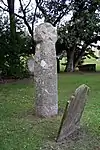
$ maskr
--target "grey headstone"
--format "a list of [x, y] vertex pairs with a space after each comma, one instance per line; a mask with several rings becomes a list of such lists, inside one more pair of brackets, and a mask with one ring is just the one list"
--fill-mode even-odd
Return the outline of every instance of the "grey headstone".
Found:
[[71, 96], [69, 104], [67, 101], [67, 103], [63, 117], [61, 123], [60, 128], [58, 134], [57, 141], [60, 142], [61, 142], [66, 138], [72, 134], [80, 128], [80, 120], [85, 106], [87, 98], [87, 96], [89, 92], [89, 88], [88, 86], [83, 84], [84, 85], [79, 86], [75, 91], [75, 93]]
[[29, 71], [32, 76], [34, 73], [34, 58], [32, 57], [30, 57], [27, 62], [28, 68]]
[[35, 39], [37, 44], [36, 47], [36, 51], [34, 60], [34, 79], [36, 91], [36, 113], [38, 116], [47, 117], [56, 115], [58, 112], [58, 100], [57, 81], [57, 71], [56, 60], [56, 56], [55, 43], [57, 39], [57, 33], [55, 28], [49, 23], [43, 23], [38, 26], [35, 31]]

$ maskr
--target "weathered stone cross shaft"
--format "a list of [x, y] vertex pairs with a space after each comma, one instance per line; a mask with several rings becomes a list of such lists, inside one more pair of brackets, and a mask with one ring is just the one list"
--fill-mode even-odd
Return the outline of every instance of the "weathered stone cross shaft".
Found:
[[58, 113], [58, 101], [57, 82], [57, 75], [56, 56], [55, 43], [57, 40], [57, 32], [53, 26], [49, 23], [43, 23], [38, 26], [35, 31], [36, 50], [34, 61], [34, 77], [36, 93], [36, 100], [35, 98], [36, 104], [36, 113], [38, 116], [47, 117], [55, 115]]

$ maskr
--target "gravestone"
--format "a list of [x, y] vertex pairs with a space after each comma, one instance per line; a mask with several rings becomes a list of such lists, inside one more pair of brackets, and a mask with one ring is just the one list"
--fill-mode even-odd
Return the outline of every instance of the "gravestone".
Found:
[[78, 66], [79, 70], [79, 71], [88, 72], [96, 72], [96, 64], [84, 64], [86, 65], [82, 65]]
[[84, 84], [80, 86], [75, 90], [75, 92], [71, 97], [69, 103], [67, 101], [67, 103], [62, 119], [58, 134], [57, 138], [57, 142], [61, 142], [65, 139], [67, 138], [80, 128], [80, 120], [85, 106], [87, 98], [87, 96], [89, 92], [89, 87], [86, 85]]
[[34, 58], [32, 57], [30, 57], [27, 62], [28, 69], [31, 76], [35, 75], [34, 74]]
[[57, 71], [56, 56], [55, 43], [57, 39], [57, 32], [55, 28], [49, 23], [42, 23], [36, 28], [35, 32], [36, 50], [35, 56], [34, 59], [34, 77], [35, 87], [36, 95], [35, 93], [36, 109], [36, 113], [38, 116], [45, 117], [53, 116], [57, 114], [58, 112], [58, 101], [57, 82]]

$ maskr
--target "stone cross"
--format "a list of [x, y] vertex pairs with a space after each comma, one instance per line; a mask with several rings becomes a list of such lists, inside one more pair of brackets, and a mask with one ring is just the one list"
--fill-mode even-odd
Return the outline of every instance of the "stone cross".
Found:
[[36, 50], [35, 56], [34, 59], [34, 78], [36, 94], [35, 93], [36, 99], [35, 97], [36, 105], [36, 114], [39, 116], [44, 117], [48, 117], [56, 115], [58, 112], [58, 100], [57, 81], [57, 72], [56, 59], [56, 55], [55, 44], [57, 40], [57, 32], [55, 28], [49, 23], [42, 23], [36, 28], [35, 32]]
[[57, 142], [61, 142], [66, 138], [72, 134], [80, 128], [80, 120], [85, 106], [87, 98], [87, 96], [89, 92], [89, 88], [88, 86], [83, 84], [84, 85], [79, 86], [75, 91], [75, 93], [71, 96], [69, 104], [67, 101], [67, 103], [63, 117], [61, 123], [58, 134], [57, 141]]

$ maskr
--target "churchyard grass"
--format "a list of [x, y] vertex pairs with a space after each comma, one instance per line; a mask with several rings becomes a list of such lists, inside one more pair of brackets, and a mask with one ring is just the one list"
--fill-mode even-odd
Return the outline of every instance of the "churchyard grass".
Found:
[[[41, 118], [41, 119], [35, 116], [34, 105], [34, 84], [28, 80], [20, 81], [14, 82], [16, 83], [2, 84], [0, 86], [0, 150], [41, 150], [39, 149], [46, 150], [100, 150], [100, 74], [98, 73], [88, 74], [90, 73], [70, 74], [62, 73], [58, 75], [58, 84], [59, 106], [59, 112], [58, 116], [52, 117], [47, 119], [45, 118]], [[73, 141], [67, 142], [61, 145], [55, 143], [55, 138], [56, 138], [60, 123], [66, 102], [74, 91], [80, 84], [87, 84], [90, 88], [90, 92], [83, 116], [81, 120], [81, 124], [84, 130], [84, 134], [81, 135], [80, 138]]]

